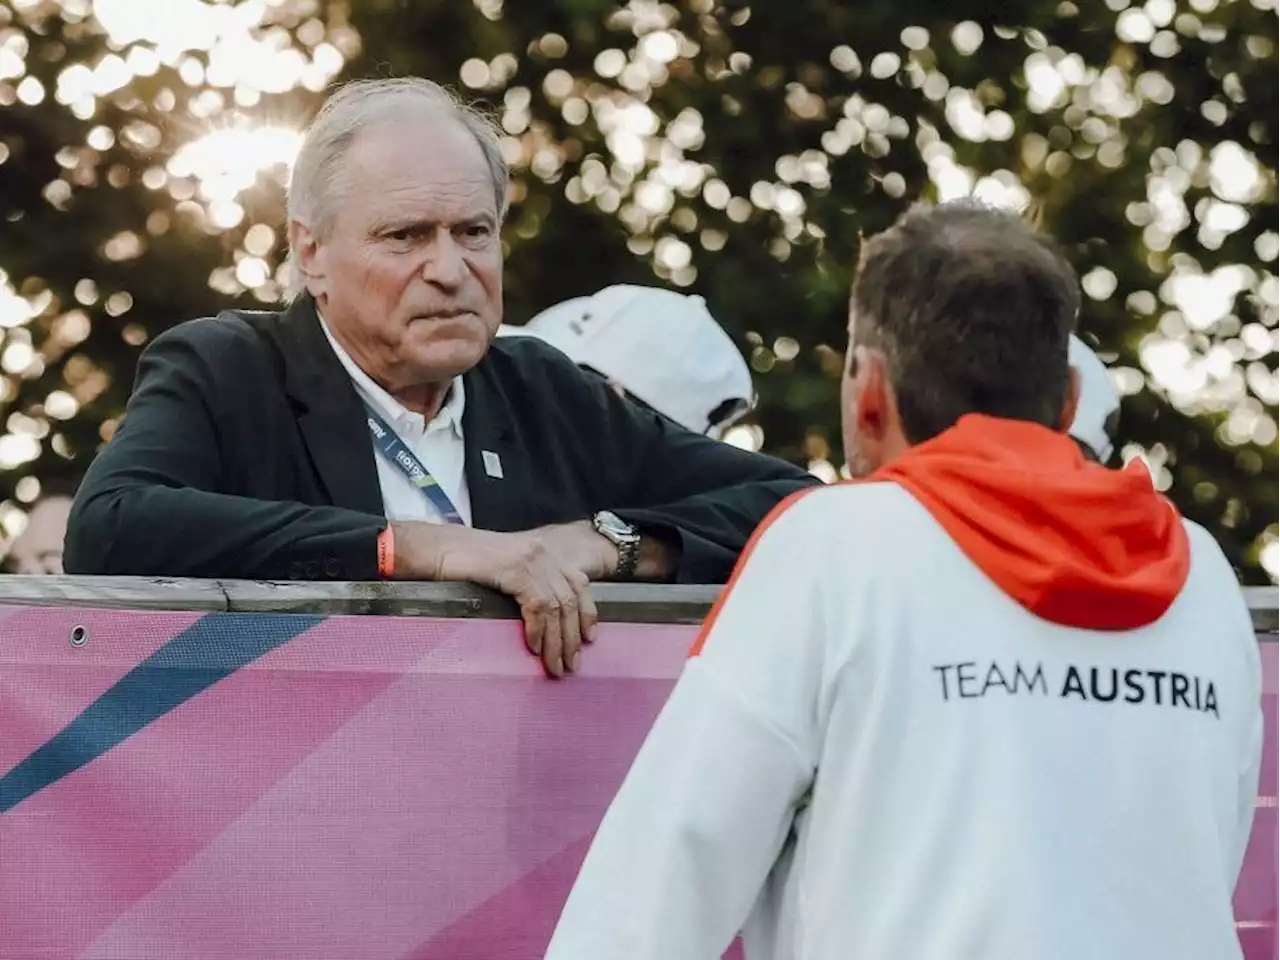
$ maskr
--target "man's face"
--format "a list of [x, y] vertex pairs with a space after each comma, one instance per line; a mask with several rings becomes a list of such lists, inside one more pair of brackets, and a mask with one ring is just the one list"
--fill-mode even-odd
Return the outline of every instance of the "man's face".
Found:
[[462, 125], [425, 108], [375, 124], [360, 134], [348, 152], [329, 201], [333, 217], [324, 236], [295, 221], [291, 238], [309, 289], [335, 337], [363, 369], [389, 389], [447, 381], [473, 367], [483, 357], [502, 319], [502, 257], [493, 184], [481, 147]]
[[59, 574], [63, 572], [62, 562], [63, 544], [72, 501], [68, 498], [59, 496], [42, 500], [33, 507], [28, 516], [26, 528], [14, 541], [5, 560], [5, 567], [11, 572], [17, 574]]

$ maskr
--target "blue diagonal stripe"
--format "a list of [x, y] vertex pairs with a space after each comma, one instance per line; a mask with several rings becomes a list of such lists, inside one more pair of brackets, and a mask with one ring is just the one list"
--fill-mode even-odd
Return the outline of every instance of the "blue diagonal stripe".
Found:
[[103, 754], [160, 717], [242, 667], [320, 623], [323, 616], [228, 614], [207, 614], [137, 665], [61, 730], [0, 778], [0, 814]]

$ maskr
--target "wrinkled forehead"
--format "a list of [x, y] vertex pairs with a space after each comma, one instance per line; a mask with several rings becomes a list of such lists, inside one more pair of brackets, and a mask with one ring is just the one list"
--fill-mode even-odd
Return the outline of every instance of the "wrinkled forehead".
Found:
[[431, 106], [405, 105], [361, 129], [350, 146], [340, 178], [343, 212], [383, 217], [392, 213], [459, 220], [497, 214], [493, 180], [481, 145], [460, 121]]

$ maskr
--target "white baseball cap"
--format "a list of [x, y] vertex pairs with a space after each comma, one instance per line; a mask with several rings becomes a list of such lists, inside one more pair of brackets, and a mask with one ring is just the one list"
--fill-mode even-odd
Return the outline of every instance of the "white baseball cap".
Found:
[[707, 309], [702, 297], [655, 287], [613, 284], [590, 296], [571, 299], [542, 311], [522, 327], [502, 326], [499, 336], [534, 335], [558, 348], [580, 366], [588, 367], [616, 383], [645, 404], [696, 433], [719, 435], [727, 425], [753, 408], [755, 396], [750, 371], [740, 351]]
[[1080, 379], [1080, 393], [1076, 414], [1069, 431], [1072, 437], [1088, 446], [1103, 464], [1110, 459], [1114, 443], [1111, 433], [1114, 418], [1120, 407], [1120, 399], [1105, 365], [1083, 341], [1073, 334], [1070, 339], [1069, 364], [1078, 371]]

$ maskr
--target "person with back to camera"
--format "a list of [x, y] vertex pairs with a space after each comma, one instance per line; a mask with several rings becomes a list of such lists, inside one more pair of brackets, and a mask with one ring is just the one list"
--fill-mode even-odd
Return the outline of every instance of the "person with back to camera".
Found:
[[776, 509], [752, 538], [591, 846], [546, 955], [551, 960], [714, 960], [741, 929], [747, 960], [1228, 960], [1240, 957], [1231, 901], [1253, 821], [1263, 731], [1259, 653], [1249, 613], [1231, 567], [1209, 532], [1179, 516], [1139, 462], [1117, 471], [1091, 462], [1068, 436], [1080, 391], [1067, 346], [1080, 302], [1076, 275], [1053, 243], [1014, 215], [967, 201], [916, 207], [863, 247], [853, 289], [841, 400], [846, 452], [858, 480], [801, 492]]

